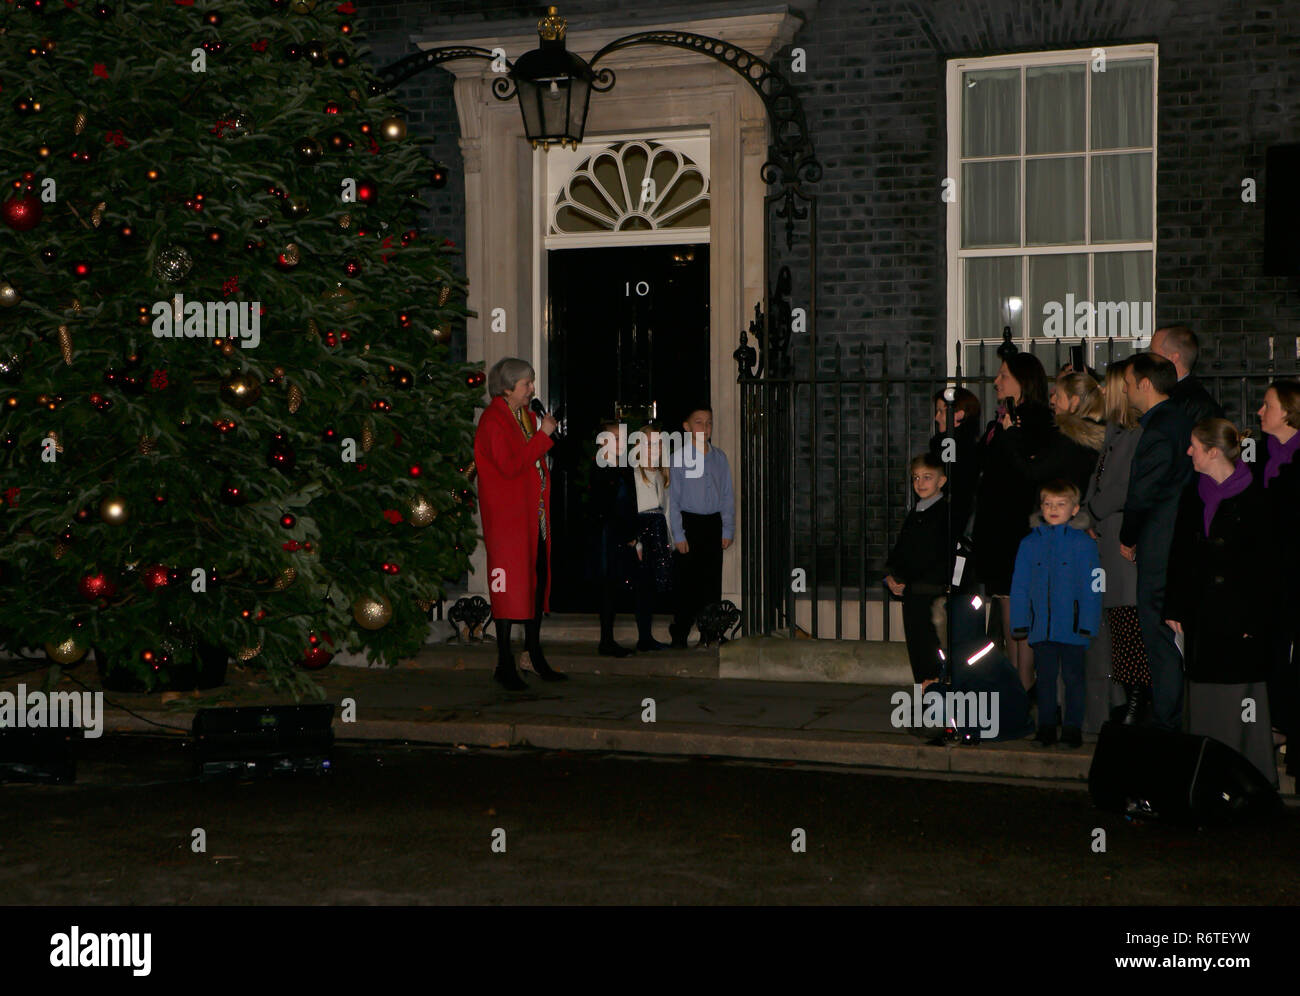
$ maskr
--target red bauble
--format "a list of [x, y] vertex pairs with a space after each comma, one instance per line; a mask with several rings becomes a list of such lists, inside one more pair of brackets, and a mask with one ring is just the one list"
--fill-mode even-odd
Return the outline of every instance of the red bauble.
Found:
[[377, 200], [377, 188], [373, 181], [367, 180], [362, 180], [357, 185], [356, 192], [356, 200], [363, 204], [374, 204]]
[[169, 584], [169, 569], [163, 564], [154, 564], [145, 568], [141, 573], [142, 583], [147, 590], [152, 591]]
[[116, 586], [108, 576], [102, 573], [85, 575], [79, 580], [78, 591], [86, 598], [92, 601], [102, 598], [112, 598], [116, 593]]
[[11, 228], [19, 232], [32, 230], [43, 218], [43, 206], [37, 197], [27, 194], [12, 196], [0, 206], [0, 218]]
[[310, 647], [305, 651], [303, 659], [300, 663], [304, 669], [317, 670], [324, 668], [332, 659], [333, 654], [322, 647]]

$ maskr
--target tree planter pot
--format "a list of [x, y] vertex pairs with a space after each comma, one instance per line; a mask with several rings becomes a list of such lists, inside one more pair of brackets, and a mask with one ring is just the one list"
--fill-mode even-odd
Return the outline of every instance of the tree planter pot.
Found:
[[[151, 691], [186, 691], [215, 688], [224, 685], [229, 658], [228, 653], [222, 649], [200, 641], [196, 645], [197, 665], [174, 665], [161, 673], [162, 681]], [[132, 672], [121, 668], [115, 668], [101, 649], [95, 647], [93, 651], [104, 690], [136, 693], [149, 691], [144, 682]]]

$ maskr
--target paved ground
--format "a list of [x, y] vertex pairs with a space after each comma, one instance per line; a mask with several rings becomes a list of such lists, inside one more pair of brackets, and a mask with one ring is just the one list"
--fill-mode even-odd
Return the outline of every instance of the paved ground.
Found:
[[[1094, 812], [1083, 791], [923, 779], [783, 764], [619, 757], [534, 751], [465, 751], [365, 744], [339, 746], [332, 776], [244, 783], [192, 781], [183, 744], [172, 738], [118, 736], [87, 744], [77, 783], [67, 786], [0, 785], [0, 896], [6, 904], [173, 904], [834, 903], [963, 905], [1294, 904], [1300, 899], [1300, 814], [1290, 809], [1272, 827], [1190, 832]], [[193, 828], [206, 830], [206, 854], [189, 849]], [[795, 828], [806, 831], [807, 853], [790, 849]], [[506, 853], [491, 851], [494, 829], [505, 830]], [[1092, 851], [1096, 827], [1106, 831], [1106, 853]]]

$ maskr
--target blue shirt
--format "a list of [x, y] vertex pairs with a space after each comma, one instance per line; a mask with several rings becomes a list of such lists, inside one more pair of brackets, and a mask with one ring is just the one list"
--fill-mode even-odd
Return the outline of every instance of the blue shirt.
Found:
[[[703, 460], [702, 473], [697, 477], [688, 477], [686, 466], [671, 466], [670, 471], [669, 508], [669, 526], [674, 544], [686, 540], [682, 525], [682, 512], [704, 515], [720, 512], [722, 521], [722, 538], [729, 540], [734, 537], [734, 495], [728, 462], [723, 451], [711, 445]], [[695, 451], [693, 441], [688, 441], [682, 456]]]

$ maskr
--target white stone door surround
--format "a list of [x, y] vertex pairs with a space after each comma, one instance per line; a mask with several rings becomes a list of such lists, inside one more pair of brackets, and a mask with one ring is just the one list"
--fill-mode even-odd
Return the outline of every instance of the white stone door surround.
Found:
[[[606, 135], [669, 136], [675, 129], [707, 130], [710, 141], [711, 206], [710, 229], [711, 402], [714, 409], [714, 442], [727, 454], [738, 491], [740, 482], [739, 399], [733, 350], [764, 294], [763, 225], [765, 187], [759, 174], [767, 152], [769, 130], [765, 107], [747, 82], [732, 69], [698, 52], [661, 45], [642, 45], [616, 51], [598, 64], [612, 68], [618, 78], [612, 91], [591, 94], [584, 146]], [[467, 358], [488, 368], [505, 355], [529, 358], [538, 371], [540, 396], [543, 392], [546, 365], [544, 333], [545, 282], [541, 155], [525, 140], [518, 102], [499, 102], [489, 88], [497, 76], [486, 59], [445, 62], [456, 77], [454, 88], [464, 157], [466, 210], [465, 257], [470, 309], [478, 315], [467, 323]], [[567, 48], [587, 59], [613, 39], [635, 32], [675, 29], [726, 40], [766, 60], [790, 42], [803, 21], [785, 5], [767, 5], [736, 14], [667, 20], [620, 20], [618, 15], [579, 18], [568, 23]], [[452, 44], [504, 49], [511, 60], [538, 45], [535, 20], [498, 22], [492, 34], [482, 25], [448, 27], [412, 38], [421, 50]], [[724, 553], [723, 596], [740, 605], [740, 542]], [[472, 559], [471, 592], [487, 593], [485, 556], [480, 545]], [[497, 307], [505, 310], [506, 332], [491, 332], [491, 315]], [[737, 541], [744, 527], [737, 504]]]

